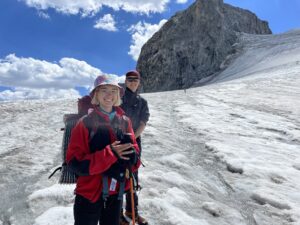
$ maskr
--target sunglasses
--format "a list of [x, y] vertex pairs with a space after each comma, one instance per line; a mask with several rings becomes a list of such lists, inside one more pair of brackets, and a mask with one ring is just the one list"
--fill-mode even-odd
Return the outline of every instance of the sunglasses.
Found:
[[127, 78], [126, 80], [129, 82], [138, 82], [140, 80], [137, 78]]

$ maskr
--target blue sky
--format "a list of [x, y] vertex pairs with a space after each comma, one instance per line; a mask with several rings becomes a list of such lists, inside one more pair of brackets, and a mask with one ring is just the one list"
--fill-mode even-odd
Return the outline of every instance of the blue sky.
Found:
[[[163, 25], [165, 21], [178, 11], [185, 9], [195, 1], [188, 0], [92, 0], [88, 1], [78, 0], [0, 0], [0, 100], [10, 100], [28, 98], [43, 98], [51, 96], [58, 97], [73, 97], [85, 93], [97, 74], [102, 73], [121, 76], [127, 71], [135, 67], [141, 46]], [[299, 16], [300, 12], [300, 0], [270, 0], [266, 1], [258, 0], [226, 0], [224, 2], [252, 11], [260, 18], [268, 21], [273, 33], [280, 33], [295, 28], [300, 28]]]

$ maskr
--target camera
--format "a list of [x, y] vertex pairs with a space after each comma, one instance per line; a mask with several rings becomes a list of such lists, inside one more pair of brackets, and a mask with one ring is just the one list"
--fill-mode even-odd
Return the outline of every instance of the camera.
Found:
[[[123, 164], [127, 164], [132, 165], [136, 163], [137, 161], [137, 156], [135, 151], [134, 148], [129, 149], [127, 150], [132, 150], [132, 153], [125, 156], [129, 158], [129, 160], [121, 160], [122, 165]], [[119, 136], [119, 138], [120, 144], [124, 144], [129, 143], [133, 144], [132, 138], [133, 138], [131, 133], [121, 133]]]
[[120, 143], [120, 144], [131, 143], [131, 144], [133, 143], [132, 138], [132, 134], [130, 133], [122, 133], [120, 136], [120, 141], [119, 139]]

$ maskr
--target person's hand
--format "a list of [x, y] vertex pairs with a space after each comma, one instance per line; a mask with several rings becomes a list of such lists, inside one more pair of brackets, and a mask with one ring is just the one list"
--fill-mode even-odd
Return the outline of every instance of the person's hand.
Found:
[[119, 159], [125, 160], [129, 160], [131, 158], [126, 156], [131, 154], [134, 153], [133, 145], [130, 143], [120, 144], [120, 141], [116, 141], [110, 145], [111, 148], [114, 153], [117, 157]]

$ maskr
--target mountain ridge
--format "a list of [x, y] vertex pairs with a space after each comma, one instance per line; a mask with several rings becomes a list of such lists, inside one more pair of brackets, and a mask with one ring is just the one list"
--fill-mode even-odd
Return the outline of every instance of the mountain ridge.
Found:
[[173, 90], [191, 87], [194, 82], [211, 75], [225, 68], [220, 67], [228, 55], [232, 55], [236, 51], [233, 45], [238, 41], [238, 33], [243, 32], [257, 34], [270, 34], [272, 33], [266, 21], [259, 20], [255, 14], [245, 10], [225, 4], [220, 0], [214, 0], [210, 1], [202, 0], [198, 0], [186, 10], [177, 13], [167, 21], [161, 29], [152, 36], [142, 48], [137, 64], [137, 68], [141, 73], [143, 80], [143, 90], [147, 92]]

